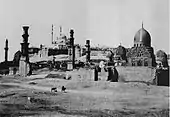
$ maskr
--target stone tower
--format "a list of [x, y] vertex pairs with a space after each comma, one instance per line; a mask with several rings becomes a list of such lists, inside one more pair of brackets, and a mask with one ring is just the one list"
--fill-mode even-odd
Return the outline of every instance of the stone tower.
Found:
[[23, 26], [24, 34], [22, 35], [23, 39], [23, 43], [21, 43], [21, 56], [19, 66], [19, 72], [20, 76], [26, 77], [28, 74], [30, 70], [29, 59], [28, 47], [29, 45], [28, 40], [29, 34], [28, 36], [28, 31], [29, 27], [27, 26]]
[[6, 39], [5, 44], [5, 49], [4, 47], [5, 53], [5, 62], [9, 61], [8, 60], [8, 48], [9, 50], [8, 45], [8, 39]]
[[70, 70], [74, 69], [74, 68], [75, 64], [74, 66], [75, 62], [75, 49], [74, 42], [74, 38], [73, 34], [74, 36], [74, 32], [71, 28], [70, 32], [70, 36], [68, 48], [69, 60], [68, 64], [67, 65], [67, 69]]
[[86, 40], [86, 46], [85, 44], [86, 48], [86, 62], [90, 62], [90, 40]]

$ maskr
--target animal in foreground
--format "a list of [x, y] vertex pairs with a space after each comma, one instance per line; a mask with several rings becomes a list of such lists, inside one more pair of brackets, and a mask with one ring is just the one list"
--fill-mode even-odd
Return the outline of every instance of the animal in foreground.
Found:
[[51, 93], [52, 91], [57, 92], [57, 87], [53, 87], [52, 89], [51, 87]]
[[66, 88], [63, 86], [62, 85], [61, 91], [65, 92]]

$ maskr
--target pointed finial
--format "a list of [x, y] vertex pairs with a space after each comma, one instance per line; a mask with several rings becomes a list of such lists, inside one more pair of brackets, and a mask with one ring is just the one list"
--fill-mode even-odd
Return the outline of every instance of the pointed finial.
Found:
[[52, 23], [52, 28], [51, 37], [52, 45], [53, 43], [53, 25]]
[[121, 47], [121, 42], [120, 45]]
[[143, 20], [142, 22], [142, 29], [143, 27]]

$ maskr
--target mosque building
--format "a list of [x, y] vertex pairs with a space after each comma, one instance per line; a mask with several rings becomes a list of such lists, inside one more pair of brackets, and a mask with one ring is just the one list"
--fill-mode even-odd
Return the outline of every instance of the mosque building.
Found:
[[154, 51], [152, 46], [151, 48], [151, 37], [149, 33], [145, 28], [144, 30], [143, 24], [142, 22], [142, 28], [138, 30], [136, 34], [135, 33], [134, 42], [134, 46], [131, 48], [129, 50], [126, 55], [127, 57], [128, 65], [131, 66], [149, 66], [151, 67], [156, 65]]
[[60, 32], [59, 36], [56, 37], [56, 39], [53, 39], [53, 25], [52, 27], [52, 45], [56, 47], [54, 48], [63, 49], [67, 49], [67, 44], [69, 39], [66, 37], [67, 36], [62, 33], [62, 28], [60, 25]]
[[151, 47], [151, 37], [148, 31], [143, 27], [143, 22], [142, 25], [141, 29], [138, 30], [134, 37], [134, 43], [133, 47], [129, 48], [126, 48], [121, 45], [119, 45], [114, 53], [114, 62], [116, 66], [125, 66], [123, 65], [132, 66], [147, 66], [154, 67], [156, 64], [155, 58], [154, 51], [153, 47]]

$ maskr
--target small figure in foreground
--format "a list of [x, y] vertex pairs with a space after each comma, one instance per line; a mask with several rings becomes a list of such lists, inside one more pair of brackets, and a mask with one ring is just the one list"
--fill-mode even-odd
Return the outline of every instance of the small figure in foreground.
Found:
[[61, 91], [65, 93], [66, 88], [63, 86], [62, 85]]

